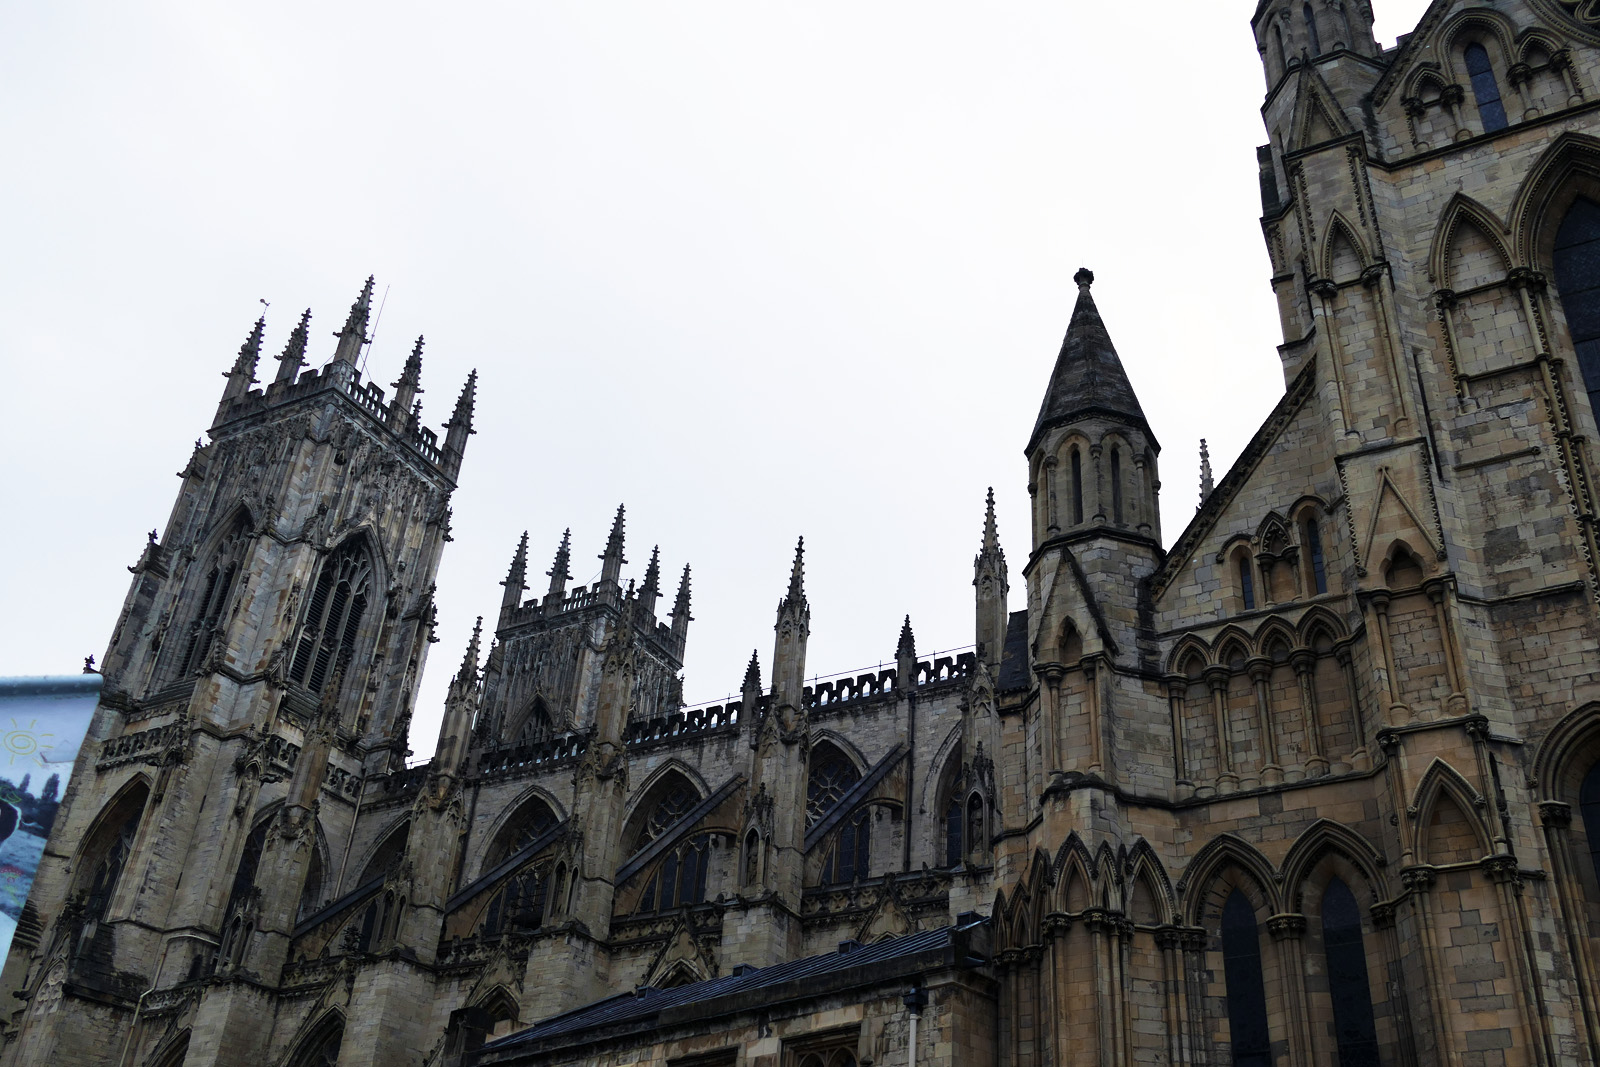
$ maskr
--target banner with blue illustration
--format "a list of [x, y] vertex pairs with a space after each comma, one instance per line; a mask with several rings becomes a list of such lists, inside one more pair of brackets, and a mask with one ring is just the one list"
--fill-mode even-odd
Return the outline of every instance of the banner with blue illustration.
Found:
[[8, 951], [76, 759], [85, 738], [99, 694], [102, 678], [97, 672], [74, 676], [0, 678], [0, 959]]

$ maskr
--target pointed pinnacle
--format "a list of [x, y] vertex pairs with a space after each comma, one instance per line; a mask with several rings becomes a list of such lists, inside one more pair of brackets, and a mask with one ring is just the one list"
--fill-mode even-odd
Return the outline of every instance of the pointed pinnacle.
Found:
[[403, 369], [400, 380], [392, 383], [392, 387], [398, 389], [407, 384], [411, 385], [416, 393], [425, 392], [420, 386], [421, 357], [424, 345], [424, 337], [419, 335], [412, 351], [408, 357]]
[[622, 564], [629, 562], [622, 555], [624, 549], [625, 531], [625, 505], [620, 503], [609, 535], [605, 550], [599, 558], [603, 560], [614, 557]]
[[743, 691], [755, 690], [759, 691], [761, 687], [761, 676], [757, 652], [753, 650], [742, 686]]
[[906, 616], [899, 637], [896, 653], [897, 659], [904, 657], [914, 658], [916, 654], [915, 640], [908, 614]]
[[989, 487], [987, 494], [985, 519], [983, 539], [983, 549], [988, 550], [998, 548], [997, 526], [995, 512], [995, 503], [993, 487]]
[[474, 408], [477, 379], [477, 373], [474, 367], [463, 386], [451, 418], [445, 425], [449, 428], [460, 427], [470, 434], [475, 433], [472, 427], [472, 417]]
[[643, 581], [641, 593], [651, 595], [659, 595], [660, 568], [659, 557], [659, 545], [652, 547], [652, 552]]
[[230, 376], [242, 374], [248, 375], [250, 381], [254, 382], [254, 373], [259, 359], [265, 324], [264, 314], [257, 320], [240, 350]]
[[344, 328], [338, 336], [356, 332], [364, 332], [370, 308], [375, 279], [374, 275], [369, 275], [364, 284], [360, 294], [357, 299], [352, 305]]
[[525, 530], [521, 536], [518, 546], [514, 553], [506, 581], [500, 584], [508, 585], [514, 581], [520, 585], [526, 570], [528, 543], [528, 534]]
[[298, 324], [294, 328], [282, 353], [276, 357], [280, 364], [278, 375], [279, 380], [290, 377], [306, 362], [304, 358], [308, 340], [309, 323], [311, 318], [311, 311], [308, 307], [303, 313]]
[[788, 598], [792, 600], [804, 599], [803, 581], [804, 577], [804, 545], [803, 536], [798, 539], [788, 592]]
[[458, 678], [475, 681], [477, 674], [483, 617], [479, 616], [476, 621], [472, 635], [464, 657]]
[[1214, 488], [1213, 476], [1207, 443], [1205, 439], [1200, 439], [1200, 502], [1202, 506], [1211, 494]]
[[569, 570], [570, 550], [570, 528], [567, 528], [558, 547], [552, 567], [546, 574], [556, 580], [564, 582], [572, 577]]
[[691, 594], [691, 572], [690, 565], [686, 563], [683, 572], [673, 609], [670, 613], [674, 620], [685, 622], [693, 620], [689, 613]]

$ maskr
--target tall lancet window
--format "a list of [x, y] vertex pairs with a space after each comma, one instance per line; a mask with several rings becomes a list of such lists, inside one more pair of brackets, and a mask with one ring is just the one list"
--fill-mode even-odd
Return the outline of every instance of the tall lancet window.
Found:
[[1339, 1067], [1377, 1067], [1379, 1061], [1374, 1017], [1358, 905], [1352, 892], [1342, 880], [1334, 878], [1329, 883], [1322, 900], [1322, 921], [1328, 985], [1332, 1001]]
[[1071, 490], [1074, 524], [1081, 524], [1084, 520], [1082, 481], [1082, 466], [1080, 450], [1075, 445], [1071, 451], [1070, 457], [1071, 475]]
[[1243, 892], [1235, 888], [1227, 899], [1222, 913], [1221, 936], [1233, 1065], [1237, 1067], [1272, 1067], [1272, 1060], [1258, 928], [1254, 909]]
[[1473, 43], [1466, 48], [1464, 57], [1484, 131], [1490, 132], [1504, 128], [1509, 124], [1487, 50], [1479, 43]]
[[1600, 205], [1586, 198], [1579, 198], [1571, 205], [1557, 233], [1554, 252], [1554, 272], [1579, 366], [1595, 418], [1600, 421]]
[[242, 557], [249, 540], [249, 527], [242, 515], [234, 524], [215, 552], [205, 581], [204, 590], [189, 625], [178, 670], [179, 675], [186, 675], [202, 666], [226, 621], [224, 617], [242, 562]]
[[359, 542], [348, 542], [325, 560], [313, 590], [291, 664], [290, 679], [314, 692], [320, 692], [338, 663], [347, 659], [353, 654], [356, 637], [371, 596], [372, 563]]
[[1113, 516], [1116, 524], [1123, 524], [1123, 514], [1122, 467], [1120, 449], [1114, 446], [1110, 453], [1110, 472], [1113, 506]]
[[1310, 52], [1313, 57], [1320, 55], [1322, 51], [1318, 29], [1314, 11], [1310, 3], [1305, 3], [1302, 8], [1302, 12], [1306, 28]]

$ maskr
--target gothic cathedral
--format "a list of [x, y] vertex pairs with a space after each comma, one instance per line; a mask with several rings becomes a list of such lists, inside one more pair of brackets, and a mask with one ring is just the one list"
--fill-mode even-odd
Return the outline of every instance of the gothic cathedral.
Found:
[[1170, 546], [1159, 529], [1157, 443], [1081, 269], [1071, 319], [1011, 484], [1031, 495], [1024, 593], [1014, 611], [993, 506], [975, 532], [973, 648], [923, 657], [907, 619], [890, 667], [809, 684], [803, 543], [778, 603], [771, 659], [753, 657], [736, 699], [694, 708], [681, 703], [691, 575], [625, 577], [625, 515], [619, 508], [594, 586], [571, 586], [569, 538], [541, 528], [556, 555], [534, 597], [527, 536], [515, 549], [498, 608], [456, 667], [432, 761], [405, 766], [413, 699], [433, 633], [433, 585], [473, 416], [474, 374], [439, 437], [420, 423], [421, 340], [389, 393], [357, 372], [373, 290], [368, 280], [326, 364], [313, 365], [303, 318], [261, 388], [262, 323], [247, 338], [164, 531], [151, 534], [103, 660], [103, 695], [1, 979], [8, 993], [0, 1065], [287, 1067], [617, 1065], [664, 1067], [1057, 1067], [1124, 1064], [1301, 1067], [1600, 1064], [1600, 564], [1595, 489], [1600, 393], [1600, 4], [1593, 0], [1437, 0], [1393, 49], [1377, 46], [1367, 0], [1261, 0], [1251, 23], [1266, 72], [1261, 218], [1282, 325], [1283, 397]]

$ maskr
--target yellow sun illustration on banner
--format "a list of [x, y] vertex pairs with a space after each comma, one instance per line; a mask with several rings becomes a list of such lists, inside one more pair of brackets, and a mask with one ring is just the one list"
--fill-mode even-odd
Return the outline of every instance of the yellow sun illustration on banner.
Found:
[[43, 752], [54, 739], [53, 733], [37, 733], [38, 721], [34, 719], [24, 726], [14, 717], [11, 721], [11, 727], [0, 736], [0, 746], [14, 764], [19, 760], [26, 762], [36, 762], [42, 766], [46, 763]]

